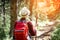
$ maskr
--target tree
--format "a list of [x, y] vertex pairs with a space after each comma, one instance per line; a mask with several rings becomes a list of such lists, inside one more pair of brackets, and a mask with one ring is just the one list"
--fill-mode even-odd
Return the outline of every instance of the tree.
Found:
[[[32, 9], [34, 2], [34, 0], [30, 0], [30, 7], [29, 5], [30, 13], [30, 18], [32, 15]], [[32, 20], [31, 18], [30, 20]]]
[[[5, 7], [4, 6], [5, 6], [5, 0], [1, 0], [0, 2], [1, 2], [0, 8], [1, 10], [0, 11], [2, 13], [2, 18], [4, 19], [2, 20], [3, 24], [0, 26], [0, 40], [3, 40], [4, 38], [6, 38], [5, 31], [4, 31], [4, 27], [5, 27]], [[1, 11], [2, 11], [2, 12]], [[1, 15], [1, 14], [0, 15]], [[1, 16], [0, 16], [1, 17]]]
[[16, 12], [17, 8], [17, 4], [16, 6], [17, 0], [11, 0], [11, 22], [10, 33], [9, 33], [11, 38], [11, 35], [12, 37], [14, 25], [16, 20], [17, 20], [17, 10]]

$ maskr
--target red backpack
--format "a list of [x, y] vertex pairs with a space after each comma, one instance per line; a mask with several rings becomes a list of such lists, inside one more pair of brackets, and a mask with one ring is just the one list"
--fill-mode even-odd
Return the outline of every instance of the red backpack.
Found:
[[28, 27], [26, 22], [22, 21], [23, 22], [17, 21], [19, 22], [16, 22], [14, 29], [14, 33], [13, 34], [15, 38], [15, 40], [27, 40], [28, 32]]

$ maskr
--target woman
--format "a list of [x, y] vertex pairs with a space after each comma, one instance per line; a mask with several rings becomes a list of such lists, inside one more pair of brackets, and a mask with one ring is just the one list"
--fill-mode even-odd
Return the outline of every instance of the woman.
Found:
[[[19, 14], [21, 15], [21, 19], [17, 22], [26, 22], [28, 27], [28, 31], [30, 31], [28, 33], [27, 40], [31, 40], [31, 36], [35, 36], [36, 35], [36, 31], [33, 26], [32, 22], [27, 20], [28, 15], [29, 17], [30, 11], [25, 7], [24, 7], [20, 10]], [[16, 23], [15, 24], [16, 26]]]

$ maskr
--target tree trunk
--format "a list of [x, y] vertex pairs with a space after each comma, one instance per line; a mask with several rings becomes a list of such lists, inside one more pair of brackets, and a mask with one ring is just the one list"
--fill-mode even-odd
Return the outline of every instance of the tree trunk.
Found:
[[11, 22], [10, 33], [9, 33], [11, 38], [12, 34], [13, 36], [13, 32], [14, 24], [17, 19], [17, 10], [16, 12], [17, 8], [17, 4], [16, 6], [17, 0], [11, 0]]
[[[30, 0], [30, 16], [32, 16], [32, 9], [34, 2], [34, 0]], [[31, 18], [31, 20], [32, 20], [32, 19]]]

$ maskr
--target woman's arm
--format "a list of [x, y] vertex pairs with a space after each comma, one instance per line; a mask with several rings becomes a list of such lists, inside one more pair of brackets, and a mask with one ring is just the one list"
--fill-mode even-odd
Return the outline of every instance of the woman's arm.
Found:
[[30, 36], [35, 36], [36, 35], [36, 31], [33, 26], [32, 22], [28, 22], [27, 25], [28, 23], [29, 33], [32, 35]]

